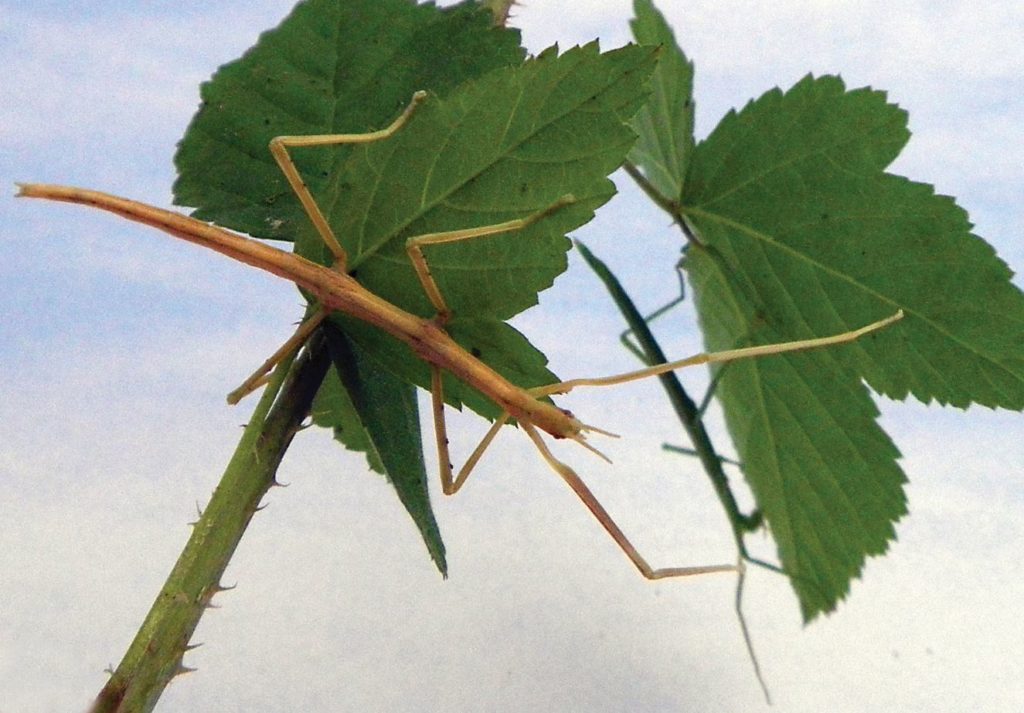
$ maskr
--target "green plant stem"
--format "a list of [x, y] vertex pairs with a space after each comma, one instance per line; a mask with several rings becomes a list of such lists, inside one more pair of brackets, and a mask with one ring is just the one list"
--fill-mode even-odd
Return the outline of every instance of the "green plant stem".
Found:
[[635, 165], [628, 161], [623, 164], [623, 168], [651, 200], [670, 215], [674, 221], [680, 228], [689, 243], [703, 247], [703, 243], [686, 222], [678, 201], [669, 199], [663, 195], [652, 185]]
[[174, 676], [187, 670], [181, 661], [197, 624], [214, 595], [225, 589], [220, 581], [230, 559], [265, 493], [276, 483], [275, 474], [283, 456], [306, 416], [329, 365], [329, 357], [319, 338], [314, 338], [298, 359], [292, 355], [276, 368], [206, 509], [195, 524], [191, 536], [125, 656], [99, 694], [92, 709], [93, 713], [136, 713], [152, 711], [166, 686]]

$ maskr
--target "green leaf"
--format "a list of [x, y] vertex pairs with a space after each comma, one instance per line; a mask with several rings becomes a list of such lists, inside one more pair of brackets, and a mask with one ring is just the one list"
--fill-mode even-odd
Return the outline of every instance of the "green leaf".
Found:
[[883, 552], [894, 535], [893, 524], [906, 510], [896, 449], [876, 423], [877, 412], [861, 380], [882, 394], [964, 406], [974, 403], [1018, 409], [1024, 406], [1024, 295], [1010, 283], [1011, 273], [985, 242], [971, 234], [966, 214], [949, 198], [935, 195], [931, 187], [883, 172], [908, 139], [905, 113], [887, 102], [883, 93], [865, 89], [847, 92], [840, 78], [807, 78], [785, 93], [776, 89], [725, 117], [709, 138], [696, 147], [687, 178], [682, 213], [706, 247], [692, 246], [686, 261], [708, 350], [827, 335], [858, 327], [904, 309], [905, 320], [848, 346], [732, 364], [724, 373], [717, 392], [749, 482], [778, 542], [780, 558], [798, 593], [805, 619], [832, 610], [862, 568], [865, 556]]
[[[430, 97], [401, 131], [387, 140], [353, 148], [318, 197], [337, 235], [349, 254], [349, 269], [369, 290], [401, 308], [428, 317], [434, 314], [406, 254], [406, 240], [418, 234], [498, 223], [530, 214], [571, 193], [578, 201], [521, 231], [427, 249], [433, 276], [455, 315], [447, 327], [454, 338], [506, 377], [525, 387], [554, 381], [543, 357], [502, 321], [536, 303], [537, 294], [566, 268], [567, 232], [592, 219], [594, 210], [614, 194], [614, 185], [605, 177], [621, 163], [635, 137], [624, 123], [636, 112], [645, 94], [644, 83], [653, 67], [654, 50], [633, 47], [602, 54], [594, 44], [558, 55], [553, 49], [520, 67], [494, 71], [479, 80], [462, 85], [445, 98]], [[391, 370], [427, 388], [429, 384], [428, 369], [407, 348], [376, 329], [338, 316], [334, 321]], [[448, 381], [445, 396], [454, 405], [465, 403], [489, 417], [497, 414], [491, 403], [457, 382]], [[320, 239], [305, 225], [296, 232], [299, 253], [328, 263]], [[329, 149], [308, 149], [296, 154], [329, 153]], [[494, 345], [514, 346], [512, 351], [492, 349]]]
[[[174, 156], [179, 175], [174, 187], [175, 202], [195, 207], [194, 216], [259, 237], [293, 240], [309, 228], [309, 221], [267, 150], [270, 139], [279, 135], [367, 132], [383, 126], [407, 103], [415, 91], [426, 88], [443, 95], [464, 80], [523, 60], [517, 32], [492, 27], [492, 14], [468, 4], [443, 10], [407, 0], [311, 0], [300, 3], [278, 27], [265, 33], [243, 57], [220, 68], [201, 88], [202, 103]], [[387, 433], [402, 421], [393, 413], [390, 419], [365, 407], [356, 386], [360, 380], [350, 373], [347, 392], [338, 378], [328, 377], [317, 399], [315, 423], [332, 428], [337, 439], [346, 447], [366, 453], [371, 468], [386, 473], [416, 523], [435, 562], [444, 572], [444, 552], [425, 489], [416, 401], [410, 400], [408, 385], [381, 374], [372, 389], [382, 403], [401, 404], [410, 410], [404, 432]], [[338, 172], [349, 152], [344, 146], [301, 155], [296, 160], [308, 184], [316, 191]], [[364, 358], [355, 368], [366, 368]]]
[[329, 370], [316, 396], [310, 416], [314, 425], [332, 430], [336, 440], [343, 444], [347, 450], [361, 452], [366, 455], [368, 468], [386, 476], [386, 470], [378, 455], [370, 437], [337, 371]]
[[[524, 55], [517, 31], [493, 27], [491, 14], [468, 3], [444, 10], [412, 0], [309, 0], [299, 3], [279, 26], [262, 34], [257, 43], [240, 58], [223, 66], [200, 88], [201, 104], [174, 156], [179, 175], [173, 189], [176, 204], [195, 207], [194, 216], [253, 236], [291, 241], [309, 222], [267, 149], [274, 136], [365, 132], [384, 127], [409, 101], [415, 90], [428, 89], [442, 96], [463, 81], [502, 66], [521, 63]], [[297, 165], [316, 194], [349, 153], [345, 146], [301, 153]]]
[[647, 180], [662, 196], [670, 201], [678, 200], [683, 191], [683, 184], [693, 147], [694, 112], [693, 89], [694, 66], [676, 42], [673, 31], [651, 0], [634, 0], [635, 17], [630, 24], [634, 37], [640, 45], [660, 45], [662, 49], [659, 62], [651, 80], [652, 92], [649, 101], [637, 114], [632, 124], [638, 135], [637, 143], [629, 154], [628, 160], [642, 169]]
[[[521, 231], [426, 249], [431, 272], [454, 315], [448, 326], [453, 337], [499, 372], [523, 386], [550, 383], [553, 377], [543, 366], [545, 360], [502, 321], [536, 303], [537, 294], [566, 268], [567, 232], [590, 220], [595, 209], [613, 196], [614, 186], [605, 176], [620, 165], [635, 136], [624, 123], [635, 113], [644, 95], [643, 83], [653, 66], [654, 50], [632, 47], [601, 54], [594, 43], [559, 55], [551, 50], [519, 67], [500, 70], [462, 86], [445, 99], [430, 98], [403, 129], [386, 141], [357, 147], [338, 181], [334, 198], [324, 200], [333, 226], [350, 255], [349, 263], [362, 284], [379, 296], [411, 312], [428, 318], [434, 312], [415, 276], [406, 252], [406, 239], [423, 233], [494, 224], [532, 214], [570, 193], [578, 201]], [[385, 334], [346, 320], [346, 331], [391, 368], [426, 387], [429, 383], [423, 364]], [[460, 385], [452, 384], [445, 394], [452, 404], [466, 403], [488, 416], [496, 410]], [[485, 348], [498, 345], [521, 344], [513, 350]]]
[[[529, 215], [571, 192], [579, 201], [516, 233], [426, 249], [432, 272], [455, 315], [447, 326], [456, 341], [523, 387], [553, 382], [544, 357], [503, 320], [536, 303], [536, 296], [566, 267], [567, 232], [588, 221], [615, 190], [605, 176], [620, 165], [635, 136], [624, 124], [639, 108], [653, 64], [653, 49], [630, 48], [601, 55], [595, 44], [559, 55], [553, 49], [522, 67], [517, 33], [493, 27], [491, 14], [472, 5], [443, 10], [402, 0], [308, 0], [236, 62], [224, 66], [202, 89], [203, 104], [178, 148], [175, 201], [196, 207], [194, 216], [259, 237], [294, 240], [299, 254], [328, 263], [321, 243], [266, 148], [273, 136], [365, 132], [385, 127], [421, 88], [431, 95], [396, 136], [371, 145], [295, 149], [293, 158], [349, 255], [349, 271], [371, 291], [402, 308], [429, 318], [433, 313], [404, 251], [407, 239], [418, 234], [487, 225]], [[412, 485], [399, 497], [430, 514], [418, 467], [409, 459], [385, 459], [384, 434], [358, 405], [353, 378], [342, 395], [331, 381], [319, 403], [321, 424], [342, 427], [341, 442], [367, 453], [395, 484], [407, 477]], [[405, 345], [363, 323], [335, 314], [331, 319], [375, 367], [400, 378], [375, 392], [380, 400], [405, 403], [408, 381], [429, 387], [429, 372]], [[448, 378], [445, 383], [446, 400], [494, 416], [497, 409], [481, 395]], [[416, 520], [439, 561], [429, 530], [433, 518]], [[419, 437], [418, 427], [409, 422], [406, 445]]]
[[394, 487], [402, 503], [416, 524], [433, 560], [444, 576], [447, 571], [444, 545], [430, 505], [427, 480], [423, 457], [415, 389], [381, 368], [358, 346], [331, 324], [323, 328], [340, 387], [335, 392], [337, 398], [346, 398], [351, 406], [331, 413], [351, 413], [356, 416], [347, 423], [333, 423], [335, 428], [348, 426], [356, 440], [353, 444], [343, 432], [340, 439], [348, 446], [355, 445], [365, 451], [371, 467], [385, 474]]

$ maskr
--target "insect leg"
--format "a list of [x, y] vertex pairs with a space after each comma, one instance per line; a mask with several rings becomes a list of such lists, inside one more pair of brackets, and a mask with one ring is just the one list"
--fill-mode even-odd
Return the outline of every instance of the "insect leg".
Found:
[[[274, 137], [268, 145], [271, 153], [318, 233], [335, 258], [334, 269], [344, 273], [347, 263], [347, 254], [341, 246], [322, 211], [310, 192], [288, 152], [288, 147], [314, 147], [332, 145], [366, 143], [382, 140], [391, 136], [405, 124], [415, 110], [427, 97], [426, 92], [420, 91], [415, 93], [401, 115], [385, 129], [359, 134], [336, 134]], [[320, 306], [304, 320], [295, 333], [237, 388], [228, 395], [228, 402], [234, 404], [261, 386], [276, 364], [303, 343], [329, 313]]]
[[454, 493], [453, 484], [453, 471], [449, 449], [444, 406], [442, 375], [441, 369], [435, 365], [431, 365], [431, 391], [433, 418], [436, 444], [443, 494], [449, 495]]
[[451, 312], [434, 279], [422, 249], [425, 246], [457, 242], [482, 237], [520, 230], [529, 226], [565, 206], [575, 202], [575, 198], [567, 194], [548, 206], [525, 217], [496, 224], [420, 235], [409, 238], [406, 243], [407, 252], [414, 268], [427, 296], [437, 311], [436, 321], [442, 325], [450, 318]]
[[427, 95], [425, 91], [418, 91], [399, 117], [386, 128], [378, 131], [356, 134], [335, 134], [292, 136], [279, 136], [272, 139], [269, 145], [271, 153], [317, 231], [334, 256], [336, 268], [340, 271], [345, 271], [347, 256], [337, 239], [327, 220], [310, 192], [288, 152], [288, 147], [314, 147], [344, 144], [370, 143], [388, 138], [405, 125], [418, 105], [426, 99]]
[[231, 405], [237, 405], [244, 397], [260, 388], [269, 380], [269, 376], [277, 364], [303, 344], [329, 314], [327, 310], [320, 307], [311, 315], [303, 320], [290, 338], [284, 343], [269, 357], [238, 387], [227, 395], [227, 402]]
[[541, 395], [564, 394], [579, 386], [610, 386], [647, 378], [690, 366], [707, 363], [724, 363], [742, 359], [841, 344], [851, 342], [869, 333], [883, 328], [903, 318], [904, 314], [902, 310], [898, 310], [895, 314], [857, 329], [830, 336], [699, 354], [687, 358], [613, 376], [603, 377], [574, 379], [543, 387], [532, 389], [531, 393]]
[[[456, 242], [523, 229], [564, 206], [575, 202], [574, 197], [566, 195], [548, 206], [526, 217], [492, 225], [420, 235], [409, 238], [406, 244], [407, 253], [426, 294], [436, 310], [435, 322], [443, 326], [452, 314], [431, 272], [423, 251], [424, 246]], [[486, 449], [509, 418], [507, 412], [498, 418], [456, 476], [454, 476], [449, 453], [440, 369], [432, 367], [431, 392], [436, 441], [443, 492], [449, 496], [459, 490]]]
[[510, 416], [507, 412], [502, 413], [491, 426], [487, 433], [461, 468], [457, 476], [453, 476], [453, 468], [450, 457], [443, 397], [443, 387], [440, 368], [431, 365], [431, 388], [433, 416], [442, 490], [445, 495], [454, 495], [462, 486], [487, 448], [494, 439], [502, 426], [509, 420]]
[[486, 450], [494, 439], [501, 428], [507, 423], [510, 418], [509, 414], [506, 412], [494, 421], [486, 434], [463, 465], [453, 483], [449, 494], [454, 494], [460, 489]]
[[733, 572], [742, 571], [743, 563], [715, 565], [658, 568], [652, 568], [646, 560], [637, 550], [600, 502], [573, 469], [553, 456], [537, 430], [531, 423], [521, 422], [520, 424], [534, 443], [543, 458], [549, 465], [570, 487], [644, 577], [650, 580], [697, 575], [718, 572]]

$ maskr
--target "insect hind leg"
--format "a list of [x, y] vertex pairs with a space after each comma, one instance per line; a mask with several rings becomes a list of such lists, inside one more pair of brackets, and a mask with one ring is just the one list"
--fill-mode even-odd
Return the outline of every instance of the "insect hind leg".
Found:
[[742, 572], [743, 563], [699, 566], [653, 568], [639, 552], [590, 489], [572, 468], [555, 457], [545, 443], [534, 425], [522, 421], [520, 424], [548, 464], [569, 486], [634, 565], [643, 577], [649, 580], [655, 580], [674, 577], [682, 577], [721, 572]]

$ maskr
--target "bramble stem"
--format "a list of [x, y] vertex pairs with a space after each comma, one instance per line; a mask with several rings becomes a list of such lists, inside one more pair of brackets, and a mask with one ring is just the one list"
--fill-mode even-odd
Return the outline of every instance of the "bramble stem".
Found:
[[152, 711], [167, 684], [178, 674], [188, 671], [181, 662], [197, 624], [213, 596], [224, 589], [220, 580], [261, 499], [276, 482], [275, 474], [286, 450], [307, 414], [330, 363], [328, 353], [317, 337], [297, 360], [292, 354], [276, 368], [207, 507], [195, 524], [190, 538], [121, 663], [97, 697], [91, 713], [142, 713]]

